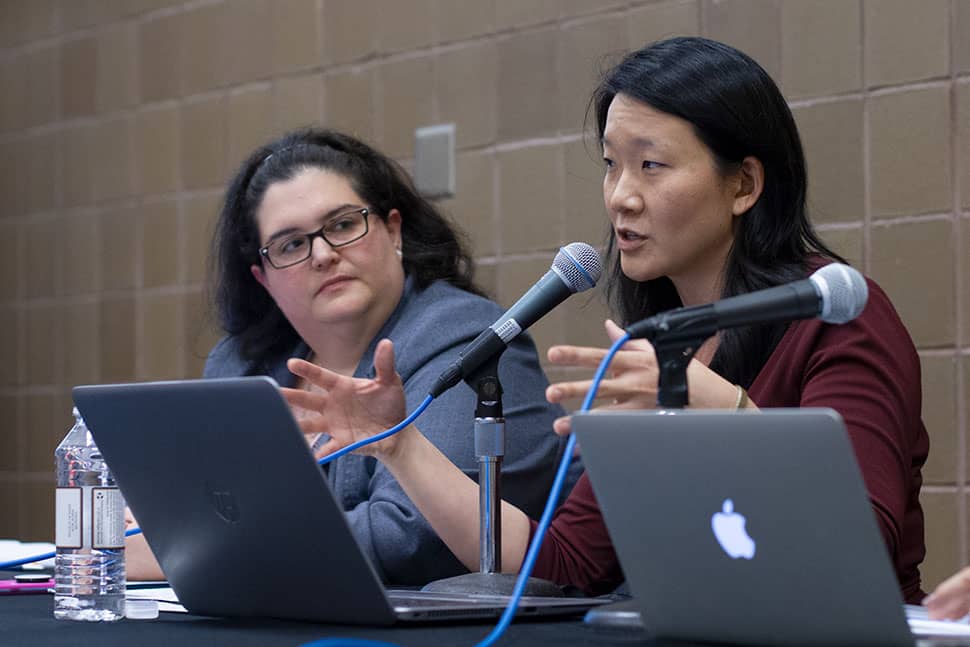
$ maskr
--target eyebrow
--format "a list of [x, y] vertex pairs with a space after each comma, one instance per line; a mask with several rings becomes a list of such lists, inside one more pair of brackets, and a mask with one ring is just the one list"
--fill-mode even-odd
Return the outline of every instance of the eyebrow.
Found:
[[[329, 219], [344, 212], [353, 211], [365, 208], [361, 205], [350, 203], [344, 203], [325, 212], [319, 222], [324, 223]], [[265, 247], [269, 245], [277, 239], [295, 233], [307, 233], [296, 227], [289, 227], [278, 231], [271, 235], [261, 247]]]
[[[635, 136], [628, 143], [639, 148], [660, 148], [656, 141], [648, 137], [642, 136]], [[602, 137], [600, 140], [601, 147], [605, 147], [611, 145], [611, 142], [606, 137]]]

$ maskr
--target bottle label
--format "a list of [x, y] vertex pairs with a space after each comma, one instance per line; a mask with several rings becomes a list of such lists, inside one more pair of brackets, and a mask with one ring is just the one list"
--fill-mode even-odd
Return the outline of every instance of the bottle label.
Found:
[[90, 549], [124, 549], [125, 529], [124, 513], [125, 503], [119, 489], [115, 487], [99, 487], [84, 486], [57, 488], [55, 496], [56, 518], [55, 541], [57, 548]]
[[124, 510], [125, 504], [119, 488], [93, 487], [91, 491], [92, 501], [92, 549], [117, 549], [124, 548], [125, 530]]
[[58, 548], [83, 548], [82, 529], [84, 524], [82, 504], [82, 487], [58, 487], [55, 494], [55, 543]]

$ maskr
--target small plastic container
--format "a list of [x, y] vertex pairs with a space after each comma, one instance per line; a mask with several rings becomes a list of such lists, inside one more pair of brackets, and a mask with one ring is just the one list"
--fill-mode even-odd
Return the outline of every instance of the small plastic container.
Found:
[[139, 600], [127, 599], [125, 607], [125, 618], [135, 620], [144, 620], [157, 619], [159, 615], [159, 606], [158, 601], [145, 599]]

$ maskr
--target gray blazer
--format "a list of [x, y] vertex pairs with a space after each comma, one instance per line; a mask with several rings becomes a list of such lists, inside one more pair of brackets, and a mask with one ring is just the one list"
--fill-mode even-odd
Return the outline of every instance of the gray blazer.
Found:
[[[393, 584], [421, 584], [467, 571], [443, 544], [385, 467], [372, 457], [346, 455], [329, 464], [328, 479], [335, 495], [343, 505], [354, 534], [385, 582]], [[459, 289], [441, 280], [419, 291], [409, 277], [400, 303], [367, 349], [356, 370], [355, 377], [373, 377], [373, 351], [379, 339], [388, 338], [395, 343], [396, 367], [403, 381], [408, 412], [416, 408], [427, 395], [434, 380], [481, 331], [495, 321], [502, 312], [497, 304]], [[535, 518], [539, 517], [565, 443], [551, 430], [552, 421], [564, 413], [559, 406], [547, 403], [543, 394], [548, 382], [538, 362], [535, 346], [526, 335], [520, 335], [503, 354], [499, 370], [504, 393], [504, 411], [506, 418], [506, 452], [503, 466], [502, 497]], [[460, 384], [437, 398], [415, 423], [425, 436], [468, 475], [476, 479], [478, 472], [473, 443], [475, 395], [467, 385]], [[212, 350], [205, 365], [204, 377], [223, 377], [262, 374], [271, 375], [280, 385], [291, 386], [296, 382], [282, 359], [268, 366], [245, 361], [239, 356], [237, 340], [226, 336]], [[565, 491], [571, 488], [582, 469], [577, 459], [573, 461]], [[289, 356], [307, 357], [309, 348], [301, 342]], [[326, 537], [320, 537], [321, 550], [327, 550]]]

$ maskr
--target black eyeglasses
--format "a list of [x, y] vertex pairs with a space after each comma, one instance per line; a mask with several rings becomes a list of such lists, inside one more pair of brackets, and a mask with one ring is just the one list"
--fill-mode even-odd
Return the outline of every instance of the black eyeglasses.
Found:
[[358, 208], [340, 213], [330, 219], [319, 229], [313, 232], [289, 234], [273, 240], [259, 250], [260, 255], [267, 259], [273, 268], [282, 269], [302, 262], [311, 257], [313, 239], [320, 237], [333, 248], [345, 246], [358, 240], [367, 234], [369, 229], [367, 217], [369, 213], [369, 208]]

